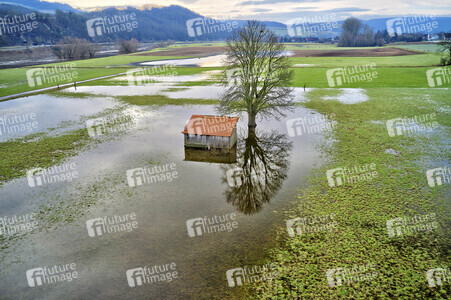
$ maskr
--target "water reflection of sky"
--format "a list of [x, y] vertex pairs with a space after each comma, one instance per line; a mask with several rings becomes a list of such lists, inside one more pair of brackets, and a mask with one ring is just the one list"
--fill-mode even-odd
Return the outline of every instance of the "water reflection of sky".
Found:
[[38, 126], [30, 132], [26, 130], [17, 132], [11, 129], [10, 133], [3, 133], [0, 137], [0, 141], [4, 141], [13, 138], [22, 137], [28, 134], [38, 132], [50, 128], [58, 126], [62, 121], [78, 121], [81, 116], [95, 114], [107, 108], [113, 108], [116, 104], [111, 99], [103, 98], [74, 98], [56, 97], [45, 94], [41, 94], [7, 101], [0, 102], [0, 118], [12, 119], [15, 115], [23, 120], [26, 115], [35, 114], [35, 119]]
[[[248, 264], [255, 264], [268, 254], [264, 249], [274, 242], [276, 225], [284, 224], [283, 215], [273, 214], [287, 206], [318, 159], [313, 143], [319, 139], [316, 135], [306, 135], [288, 138], [293, 144], [288, 172], [280, 190], [258, 213], [248, 216], [241, 213], [231, 204], [227, 202], [225, 192], [228, 186], [223, 180], [224, 174], [220, 164], [184, 161], [183, 137], [180, 132], [192, 114], [215, 114], [214, 107], [194, 105], [190, 106], [167, 106], [156, 110], [151, 107], [141, 107], [143, 117], [129, 131], [113, 140], [102, 143], [68, 160], [76, 163], [80, 178], [68, 184], [61, 183], [29, 189], [25, 177], [5, 184], [2, 188], [2, 199], [0, 209], [5, 216], [36, 211], [39, 206], [52, 208], [43, 218], [49, 217], [61, 206], [62, 211], [73, 210], [71, 223], [57, 222], [49, 232], [41, 231], [32, 233], [13, 243], [2, 253], [3, 270], [0, 274], [0, 280], [6, 295], [20, 294], [32, 298], [56, 298], [75, 293], [81, 297], [160, 298], [188, 298], [192, 295], [201, 295], [208, 298], [212, 295], [240, 295], [241, 289], [230, 290], [225, 279], [226, 270]], [[24, 278], [25, 270], [40, 266], [76, 262], [80, 278], [70, 283], [42, 289], [29, 289]], [[126, 285], [125, 270], [139, 266], [176, 262], [179, 278], [169, 284], [165, 283], [143, 286], [138, 289], [131, 289]], [[131, 232], [93, 238], [88, 236], [85, 223], [87, 219], [110, 215], [120, 215], [133, 212], [137, 214], [138, 228]], [[175, 162], [179, 178], [171, 182], [143, 185], [132, 189], [126, 185], [125, 170], [150, 165]], [[224, 232], [192, 238], [187, 235], [186, 221], [192, 218], [227, 214], [237, 212], [239, 227], [231, 232]], [[274, 130], [286, 135], [286, 119], [312, 116], [311, 112], [303, 108], [298, 108], [281, 121], [260, 121], [257, 128], [265, 133]], [[34, 98], [41, 101], [53, 103], [59, 100], [68, 105], [60, 109], [70, 111], [70, 100]], [[99, 107], [93, 106], [84, 110], [68, 112], [69, 116], [98, 111]], [[239, 123], [240, 129], [246, 129], [246, 121], [243, 117]], [[88, 200], [95, 202], [88, 207], [78, 206]], [[96, 100], [100, 103], [109, 103], [109, 100]], [[28, 103], [30, 109], [38, 104]], [[89, 106], [91, 101], [81, 100]], [[62, 120], [68, 117], [62, 114]], [[11, 104], [10, 109], [17, 109]]]

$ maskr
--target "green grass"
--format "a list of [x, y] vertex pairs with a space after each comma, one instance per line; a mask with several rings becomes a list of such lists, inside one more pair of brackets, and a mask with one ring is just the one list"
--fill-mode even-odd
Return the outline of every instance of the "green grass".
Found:
[[96, 94], [94, 95], [90, 93], [78, 92], [73, 92], [57, 91], [47, 92], [46, 94], [57, 97], [72, 98], [76, 98], [81, 99], [97, 97], [108, 97], [108, 95]]
[[55, 136], [50, 136], [43, 133], [32, 134], [20, 139], [11, 140], [0, 143], [0, 151], [1, 155], [0, 164], [0, 183], [24, 176], [27, 170], [32, 168], [39, 167], [46, 168], [61, 162], [67, 157], [74, 155], [78, 150], [87, 145], [89, 137], [86, 129], [84, 128]]
[[142, 96], [122, 96], [116, 97], [120, 100], [125, 102], [129, 104], [142, 106], [153, 105], [157, 106], [172, 105], [185, 105], [189, 104], [194, 105], [198, 104], [205, 105], [213, 105], [218, 103], [218, 100], [206, 99], [185, 99], [181, 98], [177, 99], [169, 98], [167, 96], [159, 95], [144, 95]]
[[[377, 77], [371, 80], [359, 81], [344, 84], [336, 87], [341, 88], [363, 88], [386, 87], [410, 87], [414, 88], [423, 87], [429, 87], [427, 82], [426, 71], [432, 68], [430, 67], [420, 67], [398, 68], [393, 68], [377, 67], [375, 70]], [[292, 86], [299, 87], [303, 87], [305, 83], [307, 87], [313, 87], [320, 88], [329, 87], [326, 73], [328, 69], [324, 68], [312, 68], [295, 68], [294, 78], [293, 76]], [[449, 85], [442, 87], [450, 87]]]
[[395, 46], [399, 48], [403, 48], [411, 50], [429, 52], [439, 52], [440, 47], [436, 44], [396, 44]]
[[374, 63], [380, 67], [390, 67], [399, 66], [403, 67], [414, 66], [435, 66], [439, 64], [440, 60], [440, 55], [436, 53], [429, 53], [425, 54], [420, 54], [400, 56], [370, 57], [291, 57], [293, 64], [312, 64], [316, 67], [324, 67], [328, 68], [358, 65], [365, 65], [369, 63]]
[[164, 90], [161, 91], [163, 92], [177, 92], [189, 90], [189, 88], [179, 87], [171, 87], [173, 88], [168, 88]]
[[[335, 114], [336, 125], [332, 131], [324, 133], [327, 141], [318, 147], [325, 161], [310, 177], [308, 186], [300, 190], [294, 209], [285, 212], [286, 219], [309, 216], [322, 216], [332, 213], [336, 213], [337, 229], [331, 232], [308, 233], [288, 239], [285, 224], [280, 225], [279, 241], [281, 246], [274, 249], [269, 261], [277, 264], [278, 277], [271, 282], [265, 281], [249, 286], [250, 299], [447, 299], [451, 291], [450, 284], [446, 283], [441, 287], [429, 288], [426, 279], [426, 270], [451, 265], [450, 246], [451, 209], [449, 199], [450, 185], [433, 188], [428, 186], [425, 173], [429, 169], [443, 166], [443, 162], [451, 160], [448, 144], [451, 120], [445, 111], [450, 109], [449, 92], [445, 90], [427, 89], [423, 90], [377, 88], [366, 90], [370, 100], [357, 104], [350, 105], [323, 99], [327, 92], [313, 92], [305, 106], [326, 115]], [[401, 117], [434, 113], [438, 114], [436, 120], [440, 125], [440, 130], [434, 133], [389, 137], [385, 124], [386, 120]], [[388, 237], [386, 223], [389, 219], [436, 212], [439, 228], [429, 233], [420, 233], [410, 236]], [[326, 178], [326, 170], [339, 167], [360, 165], [374, 163], [379, 176], [371, 180], [329, 188]], [[325, 271], [331, 269], [376, 263], [377, 279], [329, 288]], [[385, 153], [388, 148], [397, 151], [398, 155]]]

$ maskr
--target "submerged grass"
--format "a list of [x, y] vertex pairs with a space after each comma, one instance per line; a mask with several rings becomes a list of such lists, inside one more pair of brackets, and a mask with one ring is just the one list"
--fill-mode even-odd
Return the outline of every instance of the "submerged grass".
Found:
[[78, 150], [87, 145], [89, 137], [86, 129], [83, 128], [54, 136], [49, 136], [42, 133], [31, 134], [23, 138], [11, 140], [0, 143], [0, 183], [14, 179], [26, 175], [27, 169], [38, 167], [46, 168], [59, 163], [63, 161], [66, 157], [74, 155]]
[[53, 91], [46, 94], [57, 97], [72, 98], [83, 99], [87, 98], [100, 97], [109, 97], [108, 95], [96, 94], [89, 93], [83, 92], [76, 92], [58, 91]]
[[[286, 228], [281, 226], [279, 235], [280, 247], [274, 250], [270, 260], [277, 264], [278, 277], [272, 281], [263, 281], [249, 287], [249, 298], [275, 299], [447, 299], [451, 291], [449, 282], [431, 289], [426, 279], [426, 270], [450, 265], [450, 247], [451, 241], [449, 233], [451, 216], [449, 198], [450, 192], [449, 185], [432, 188], [427, 185], [426, 170], [443, 166], [443, 162], [449, 161], [449, 128], [451, 120], [442, 110], [450, 108], [448, 90], [429, 90], [385, 89], [379, 88], [367, 90], [370, 101], [349, 105], [333, 100], [324, 100], [318, 91], [313, 91], [309, 102], [303, 104], [308, 108], [316, 110], [324, 115], [336, 114], [336, 125], [333, 130], [326, 133], [328, 143], [321, 145], [320, 150], [325, 159], [323, 166], [319, 167], [310, 178], [308, 187], [300, 190], [294, 209], [286, 212], [286, 219], [309, 216], [322, 216], [335, 213], [338, 225], [336, 230], [317, 233], [306, 233], [287, 239]], [[439, 228], [433, 231], [389, 238], [387, 231], [386, 222], [391, 219], [430, 213], [437, 213]], [[440, 125], [438, 131], [389, 137], [385, 124], [386, 120], [401, 117], [420, 116], [436, 112], [436, 120]], [[351, 167], [375, 163], [378, 176], [370, 181], [362, 181], [332, 188], [327, 185], [326, 170], [346, 166]], [[364, 264], [375, 263], [376, 278], [371, 281], [365, 281], [333, 287], [329, 287], [326, 274], [327, 270]], [[397, 154], [385, 153], [392, 148]]]
[[127, 103], [134, 105], [154, 105], [158, 106], [169, 105], [186, 105], [188, 104], [195, 105], [199, 104], [204, 105], [211, 105], [216, 104], [220, 101], [209, 99], [195, 99], [185, 98], [187, 99], [181, 98], [175, 99], [162, 95], [143, 95], [141, 96], [118, 96], [117, 98]]

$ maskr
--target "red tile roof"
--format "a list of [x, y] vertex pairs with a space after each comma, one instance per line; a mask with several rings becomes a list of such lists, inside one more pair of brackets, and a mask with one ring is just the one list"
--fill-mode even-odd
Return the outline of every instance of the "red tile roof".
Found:
[[204, 115], [192, 115], [191, 118], [186, 125], [182, 133], [187, 134], [194, 134], [216, 136], [220, 136], [229, 137], [231, 136], [239, 118], [237, 117], [218, 116]]

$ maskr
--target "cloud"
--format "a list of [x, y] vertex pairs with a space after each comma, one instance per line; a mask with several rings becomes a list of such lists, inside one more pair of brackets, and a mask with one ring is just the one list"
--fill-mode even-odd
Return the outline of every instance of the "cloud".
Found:
[[260, 8], [262, 9], [254, 9], [253, 12], [269, 12], [273, 10], [269, 9], [266, 9]]
[[367, 11], [371, 11], [370, 9], [366, 9], [355, 7], [350, 7], [346, 8], [337, 8], [329, 10], [325, 10], [321, 12], [350, 12]]
[[304, 2], [318, 2], [321, 0], [263, 0], [255, 1], [251, 0], [249, 1], [245, 1], [240, 4], [241, 5], [264, 5], [268, 4], [287, 3], [296, 3], [298, 4]]
[[177, 0], [183, 3], [190, 4], [192, 4], [198, 2], [198, 0]]

